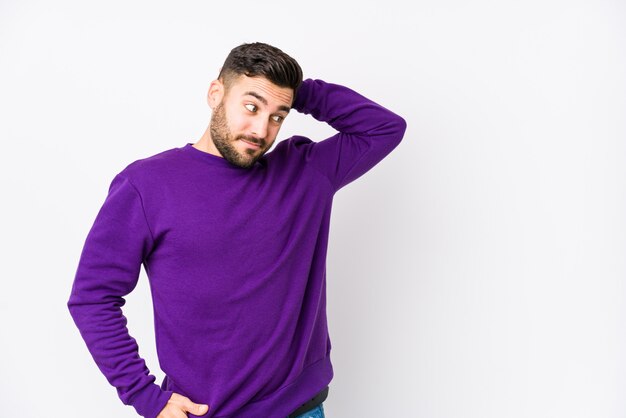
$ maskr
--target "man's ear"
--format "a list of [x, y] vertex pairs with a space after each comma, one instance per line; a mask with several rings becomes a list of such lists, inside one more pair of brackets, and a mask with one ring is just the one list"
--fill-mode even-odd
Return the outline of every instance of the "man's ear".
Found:
[[217, 79], [212, 81], [209, 87], [207, 96], [207, 100], [208, 104], [211, 109], [215, 109], [221, 102], [224, 96], [224, 84], [219, 80]]

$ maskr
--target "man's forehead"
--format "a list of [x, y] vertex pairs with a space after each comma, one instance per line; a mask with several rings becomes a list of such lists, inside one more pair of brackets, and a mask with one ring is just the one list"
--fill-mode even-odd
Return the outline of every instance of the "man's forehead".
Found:
[[251, 77], [245, 75], [241, 75], [233, 81], [231, 87], [238, 96], [250, 95], [250, 93], [258, 99], [262, 101], [265, 100], [266, 104], [272, 104], [278, 106], [285, 106], [290, 107], [293, 99], [293, 90], [288, 87], [282, 87], [278, 86], [264, 77], [259, 76]]

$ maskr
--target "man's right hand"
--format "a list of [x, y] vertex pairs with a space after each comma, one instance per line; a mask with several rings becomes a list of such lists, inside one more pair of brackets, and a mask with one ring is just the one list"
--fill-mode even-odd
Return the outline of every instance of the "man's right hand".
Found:
[[177, 393], [173, 393], [165, 406], [156, 418], [188, 418], [187, 412], [200, 416], [206, 414], [208, 411], [208, 405], [204, 404], [197, 404], [193, 402], [188, 398]]

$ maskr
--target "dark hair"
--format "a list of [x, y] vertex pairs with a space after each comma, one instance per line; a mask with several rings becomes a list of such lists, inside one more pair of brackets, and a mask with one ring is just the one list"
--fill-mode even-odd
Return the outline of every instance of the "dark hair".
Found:
[[257, 42], [240, 45], [231, 50], [224, 63], [217, 78], [221, 79], [227, 89], [230, 85], [235, 77], [241, 75], [245, 75], [250, 77], [259, 76], [263, 76], [273, 83], [280, 87], [285, 87], [293, 89], [294, 93], [294, 97], [302, 81], [303, 76], [301, 68], [297, 61], [276, 47], [264, 43]]

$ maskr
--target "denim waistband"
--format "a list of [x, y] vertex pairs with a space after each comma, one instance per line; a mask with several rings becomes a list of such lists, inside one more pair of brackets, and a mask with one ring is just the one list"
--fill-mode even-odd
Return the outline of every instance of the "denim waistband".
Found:
[[290, 414], [288, 418], [296, 418], [300, 415], [312, 409], [320, 404], [325, 401], [328, 395], [329, 389], [328, 385], [316, 395], [310, 400], [305, 403]]

